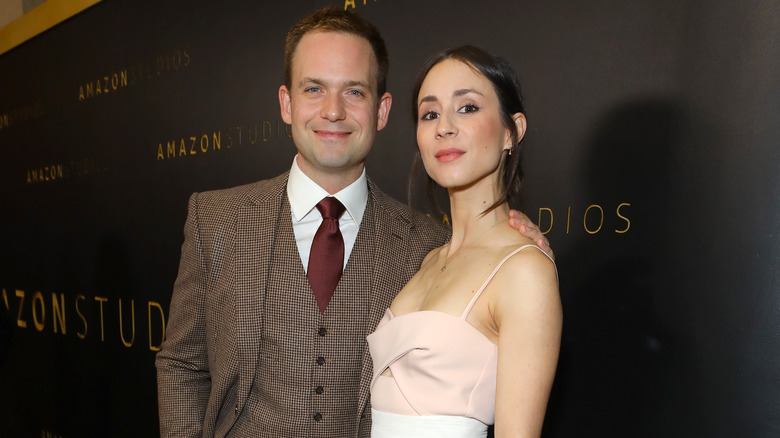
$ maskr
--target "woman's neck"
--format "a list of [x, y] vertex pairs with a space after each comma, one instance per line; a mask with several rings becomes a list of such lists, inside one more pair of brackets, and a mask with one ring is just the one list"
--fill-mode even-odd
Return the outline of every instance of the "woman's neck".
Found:
[[484, 211], [498, 200], [498, 193], [476, 193], [470, 190], [460, 191], [450, 190], [451, 223], [453, 231], [449, 251], [455, 251], [464, 245], [469, 245], [499, 224], [508, 220], [509, 205], [505, 202], [483, 215]]

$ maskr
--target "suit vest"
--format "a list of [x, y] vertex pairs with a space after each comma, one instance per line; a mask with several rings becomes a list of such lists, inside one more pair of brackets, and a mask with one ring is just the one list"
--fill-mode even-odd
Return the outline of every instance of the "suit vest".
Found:
[[285, 195], [277, 222], [277, 233], [270, 263], [266, 296], [262, 309], [263, 321], [262, 337], [257, 370], [246, 405], [229, 435], [239, 437], [347, 437], [356, 435], [361, 367], [370, 328], [368, 322], [374, 254], [374, 211], [371, 195], [354, 246], [339, 283], [324, 314], [320, 313], [300, 259], [292, 226], [289, 202]]

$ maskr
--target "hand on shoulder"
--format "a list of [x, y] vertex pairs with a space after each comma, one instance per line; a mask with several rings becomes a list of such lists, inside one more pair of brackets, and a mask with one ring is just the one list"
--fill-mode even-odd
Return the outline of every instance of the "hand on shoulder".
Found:
[[510, 227], [516, 230], [526, 237], [530, 239], [554, 260], [555, 256], [548, 240], [541, 231], [524, 213], [513, 209], [509, 211], [509, 218], [508, 223]]

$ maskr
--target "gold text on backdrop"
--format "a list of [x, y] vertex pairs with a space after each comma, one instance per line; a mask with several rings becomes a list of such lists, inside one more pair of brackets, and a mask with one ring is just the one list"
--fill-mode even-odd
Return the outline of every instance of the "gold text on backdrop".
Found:
[[[605, 214], [604, 208], [598, 204], [590, 204], [584, 211], [582, 215], [582, 223], [584, 231], [590, 234], [595, 234], [601, 231], [604, 224]], [[543, 234], [549, 233], [556, 224], [553, 209], [546, 207], [540, 207], [538, 210], [538, 224]], [[621, 227], [613, 229], [615, 233], [622, 234], [626, 233], [630, 230], [631, 223], [625, 212], [620, 210], [631, 206], [630, 203], [622, 202], [615, 209], [615, 215], [621, 223]], [[570, 234], [572, 222], [572, 207], [568, 206], [566, 213], [566, 234]]]
[[[31, 294], [17, 288], [10, 294], [2, 288], [3, 302], [10, 314], [16, 314], [16, 327], [28, 330], [30, 322], [37, 332], [43, 332], [49, 325], [54, 334], [68, 335], [68, 322], [74, 320], [73, 314], [76, 314], [75, 335], [80, 339], [87, 339], [90, 323], [94, 324], [99, 316], [100, 332], [100, 341], [105, 342], [106, 337], [105, 328], [107, 322], [114, 322], [112, 315], [116, 315], [116, 321], [118, 326], [119, 338], [124, 346], [130, 348], [136, 343], [136, 305], [134, 299], [111, 299], [107, 297], [95, 296], [90, 300], [82, 293], [68, 299], [65, 293], [51, 293], [51, 299], [47, 302], [45, 294], [37, 290]], [[146, 301], [146, 310], [148, 337], [148, 347], [150, 351], [159, 351], [161, 343], [165, 338], [165, 313], [160, 303], [153, 301]], [[70, 334], [74, 334], [74, 325], [70, 325]], [[11, 309], [14, 303], [17, 309]]]

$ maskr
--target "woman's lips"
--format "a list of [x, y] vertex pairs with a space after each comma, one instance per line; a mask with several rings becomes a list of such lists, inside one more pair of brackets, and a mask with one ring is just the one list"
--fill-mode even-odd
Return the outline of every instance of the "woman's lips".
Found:
[[446, 148], [448, 149], [443, 149], [439, 151], [435, 154], [435, 158], [441, 162], [450, 162], [455, 160], [459, 158], [466, 153], [465, 151], [455, 148]]

